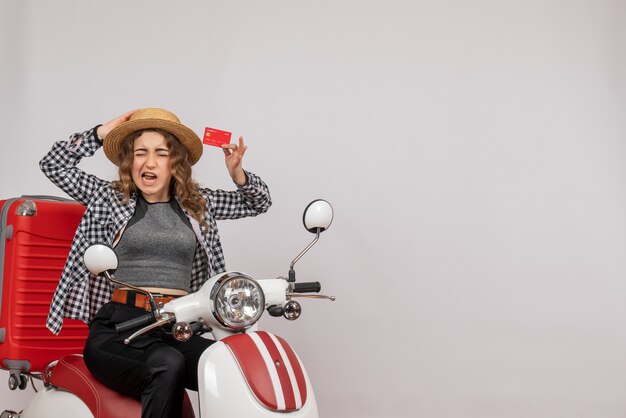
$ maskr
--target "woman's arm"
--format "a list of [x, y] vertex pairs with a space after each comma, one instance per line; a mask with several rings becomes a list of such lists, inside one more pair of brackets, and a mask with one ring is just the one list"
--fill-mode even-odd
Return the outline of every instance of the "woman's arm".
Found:
[[269, 189], [259, 176], [246, 171], [245, 174], [247, 181], [244, 186], [239, 186], [238, 190], [232, 191], [203, 189], [202, 191], [210, 206], [213, 211], [216, 219], [235, 219], [250, 216], [255, 216], [267, 211], [272, 203]]
[[52, 182], [71, 197], [83, 205], [87, 205], [92, 193], [102, 187], [106, 182], [93, 175], [88, 174], [76, 167], [83, 157], [88, 157], [93, 155], [102, 144], [96, 135], [96, 128], [80, 133], [73, 134], [68, 141], [59, 141], [54, 144], [52, 148], [43, 158], [39, 164], [41, 170]]
[[90, 130], [72, 135], [68, 141], [60, 141], [54, 144], [52, 148], [39, 163], [41, 170], [53, 183], [78, 202], [84, 205], [88, 203], [92, 193], [108, 183], [77, 168], [78, 164], [83, 157], [90, 157], [100, 148], [107, 134], [113, 129], [129, 119], [136, 110], [132, 110]]
[[222, 145], [225, 157], [225, 161], [228, 172], [234, 182], [239, 187], [237, 191], [212, 190], [204, 189], [203, 191], [213, 211], [216, 219], [235, 219], [250, 216], [254, 216], [266, 212], [271, 205], [271, 199], [268, 187], [259, 177], [244, 170], [242, 166], [242, 161], [247, 148], [241, 136], [238, 144], [226, 144]]

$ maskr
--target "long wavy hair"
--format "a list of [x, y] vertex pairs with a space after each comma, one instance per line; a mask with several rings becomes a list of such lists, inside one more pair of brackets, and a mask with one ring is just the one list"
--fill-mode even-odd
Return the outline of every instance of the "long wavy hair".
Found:
[[134, 141], [145, 132], [150, 131], [159, 133], [163, 135], [169, 150], [170, 168], [172, 175], [170, 186], [170, 195], [176, 196], [181, 207], [187, 211], [194, 219], [198, 221], [203, 229], [209, 229], [204, 214], [206, 206], [206, 201], [199, 191], [199, 185], [192, 179], [192, 169], [189, 163], [187, 150], [173, 135], [166, 131], [159, 129], [146, 129], [135, 132], [124, 140], [120, 152], [119, 181], [113, 181], [113, 189], [124, 195], [124, 201], [128, 202], [132, 194], [140, 192], [133, 180], [131, 172], [134, 156]]

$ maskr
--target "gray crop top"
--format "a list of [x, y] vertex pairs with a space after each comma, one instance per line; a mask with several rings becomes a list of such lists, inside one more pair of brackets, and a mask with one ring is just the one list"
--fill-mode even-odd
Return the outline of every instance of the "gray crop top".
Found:
[[135, 212], [126, 227], [121, 238], [114, 250], [119, 259], [119, 266], [114, 275], [117, 280], [141, 287], [154, 287], [178, 289], [189, 291], [193, 259], [197, 245], [197, 240], [189, 221], [175, 199], [168, 202], [149, 203], [139, 196]]

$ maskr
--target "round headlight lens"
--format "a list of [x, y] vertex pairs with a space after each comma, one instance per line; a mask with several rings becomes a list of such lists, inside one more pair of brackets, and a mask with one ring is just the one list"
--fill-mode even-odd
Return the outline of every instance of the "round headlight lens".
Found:
[[214, 302], [216, 319], [221, 323], [229, 328], [238, 330], [246, 328], [258, 321], [263, 312], [265, 304], [263, 292], [258, 283], [250, 277], [239, 274], [232, 276], [226, 276], [224, 281], [219, 284], [213, 298]]

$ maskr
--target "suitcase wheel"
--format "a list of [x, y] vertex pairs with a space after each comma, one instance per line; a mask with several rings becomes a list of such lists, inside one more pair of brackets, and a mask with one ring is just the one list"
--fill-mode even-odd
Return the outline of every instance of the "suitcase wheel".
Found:
[[26, 389], [28, 382], [27, 378], [25, 375], [21, 374], [17, 374], [11, 373], [9, 377], [8, 385], [10, 390], [14, 390], [18, 388], [22, 390]]

